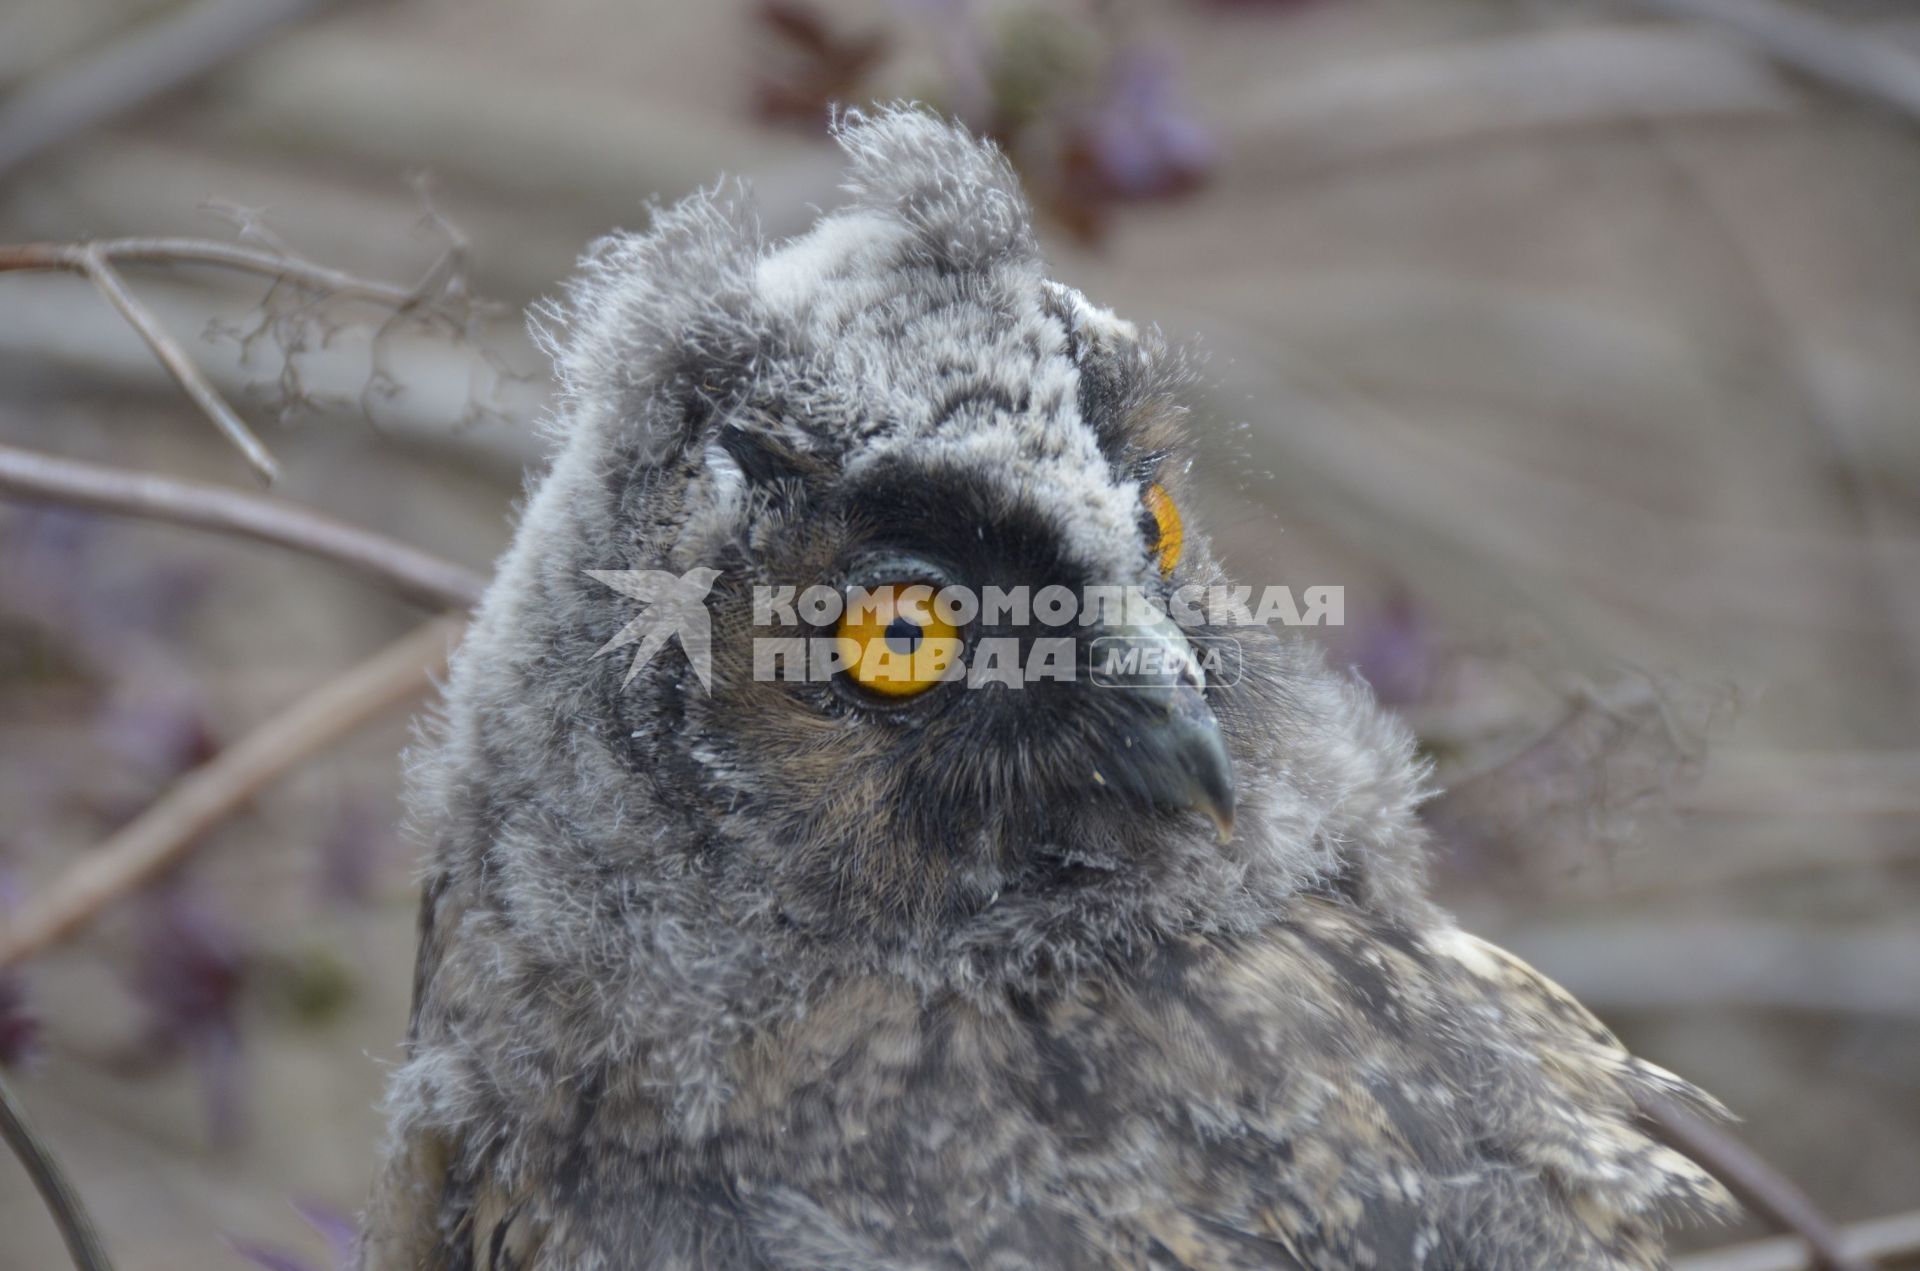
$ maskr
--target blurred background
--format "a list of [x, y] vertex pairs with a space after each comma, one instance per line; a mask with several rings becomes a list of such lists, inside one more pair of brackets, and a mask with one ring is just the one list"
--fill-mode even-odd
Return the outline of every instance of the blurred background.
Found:
[[[1842, 1224], [1920, 1210], [1920, 19], [1901, 1], [1581, 0], [712, 0], [9, 0], [0, 7], [0, 244], [174, 234], [287, 253], [394, 287], [365, 295], [200, 265], [123, 261], [125, 284], [276, 457], [282, 497], [483, 571], [505, 543], [549, 389], [521, 319], [595, 236], [728, 171], [752, 178], [770, 232], [794, 232], [836, 195], [826, 104], [914, 96], [999, 136], [1029, 182], [1058, 277], [1199, 351], [1204, 522], [1246, 581], [1344, 585], [1346, 626], [1315, 633], [1417, 726], [1446, 791], [1430, 806], [1439, 893], [1466, 923], [1562, 979], [1640, 1052], [1714, 1090], [1743, 1119], [1737, 1133]], [[116, 893], [71, 934], [0, 970], [0, 1064], [92, 1208], [122, 1268], [328, 1267], [328, 1239], [368, 1186], [384, 1077], [404, 1028], [413, 947], [413, 849], [398, 825], [399, 756], [424, 697], [394, 690], [370, 718], [182, 841], [168, 870]], [[266, 545], [10, 495], [0, 498], [0, 915], [16, 919], [183, 779], [430, 616], [352, 571]], [[0, 444], [248, 490], [260, 485], [118, 312], [82, 276], [0, 269]], [[61, 1266], [59, 1239], [16, 1164], [0, 1158], [0, 1269]], [[1767, 1234], [1759, 1222], [1681, 1237], [1693, 1249]]]

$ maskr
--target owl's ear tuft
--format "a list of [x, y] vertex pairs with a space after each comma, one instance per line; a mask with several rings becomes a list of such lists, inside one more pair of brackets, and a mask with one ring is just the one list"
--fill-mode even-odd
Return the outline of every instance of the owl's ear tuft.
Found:
[[744, 381], [768, 339], [766, 320], [755, 312], [753, 272], [763, 247], [760, 228], [739, 182], [725, 182], [657, 212], [645, 233], [615, 232], [592, 244], [563, 299], [535, 307], [533, 334], [553, 360], [562, 393], [567, 430], [638, 431], [638, 437], [622, 438], [655, 463], [686, 447], [724, 400]]
[[845, 185], [860, 207], [900, 217], [915, 229], [920, 252], [929, 263], [953, 272], [980, 271], [1001, 263], [1038, 263], [1030, 212], [1011, 164], [995, 145], [915, 104], [894, 104], [869, 115], [853, 108], [835, 115], [831, 133], [850, 159]]
[[1041, 287], [1046, 310], [1066, 328], [1068, 355], [1079, 371], [1079, 408], [1082, 419], [1092, 427], [1108, 455], [1159, 455], [1175, 448], [1185, 439], [1184, 409], [1178, 401], [1196, 378], [1186, 354], [1169, 348], [1156, 329], [1143, 330], [1090, 301], [1074, 289], [1050, 280]]

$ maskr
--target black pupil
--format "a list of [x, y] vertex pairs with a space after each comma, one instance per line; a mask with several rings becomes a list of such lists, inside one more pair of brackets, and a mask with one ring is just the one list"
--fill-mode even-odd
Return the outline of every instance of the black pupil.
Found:
[[889, 649], [896, 653], [910, 655], [916, 650], [922, 638], [922, 627], [903, 614], [894, 618], [885, 629], [884, 638]]

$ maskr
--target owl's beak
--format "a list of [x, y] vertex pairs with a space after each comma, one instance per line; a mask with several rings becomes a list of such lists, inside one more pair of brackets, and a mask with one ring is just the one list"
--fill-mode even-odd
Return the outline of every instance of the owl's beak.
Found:
[[1232, 764], [1221, 729], [1204, 696], [1206, 677], [1182, 629], [1168, 617], [1138, 625], [1109, 627], [1092, 645], [1091, 679], [1096, 691], [1115, 694], [1118, 730], [1095, 759], [1095, 781], [1153, 806], [1199, 812], [1210, 820], [1223, 844], [1232, 836], [1235, 797]]

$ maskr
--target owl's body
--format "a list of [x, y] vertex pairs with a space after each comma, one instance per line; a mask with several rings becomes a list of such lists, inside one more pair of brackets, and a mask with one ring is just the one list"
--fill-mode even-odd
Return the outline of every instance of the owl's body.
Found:
[[[1017, 188], [994, 152], [920, 114], [895, 112], [845, 125], [857, 199], [800, 240], [770, 248], [730, 200], [697, 198], [597, 250], [554, 344], [566, 389], [561, 446], [452, 672], [445, 725], [415, 774], [417, 817], [433, 841], [408, 1061], [395, 1079], [390, 1153], [367, 1220], [365, 1268], [700, 1268], [1641, 1268], [1661, 1265], [1662, 1216], [1723, 1205], [1718, 1185], [1637, 1128], [1639, 1100], [1697, 1097], [1679, 1080], [1632, 1058], [1578, 1006], [1516, 961], [1460, 932], [1421, 896], [1418, 769], [1407, 733], [1302, 643], [1236, 628], [1243, 665], [1232, 683], [1192, 674], [1130, 685], [938, 683], [883, 697], [852, 683], [779, 683], [753, 673], [753, 585], [862, 585], [868, 573], [996, 586], [1223, 583], [1197, 533], [1172, 554], [1140, 513], [1144, 489], [1181, 493], [1178, 366], [1149, 338], [1041, 275]], [[635, 673], [602, 650], [631, 608], [588, 570], [713, 571], [711, 693], [670, 647]], [[1159, 624], [1118, 633], [1182, 650], [1198, 631]]]

